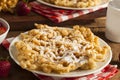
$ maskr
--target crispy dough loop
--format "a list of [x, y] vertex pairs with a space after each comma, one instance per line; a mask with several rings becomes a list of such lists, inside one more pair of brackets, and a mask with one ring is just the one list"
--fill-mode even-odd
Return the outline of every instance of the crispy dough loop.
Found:
[[65, 73], [67, 73], [73, 71], [77, 69], [95, 69], [97, 66], [97, 62], [101, 62], [105, 61], [105, 56], [108, 51], [110, 48], [107, 46], [100, 46], [98, 37], [94, 35], [90, 29], [86, 27], [77, 25], [73, 26], [73, 29], [60, 27], [53, 27], [43, 24], [36, 24], [34, 25], [38, 28], [37, 29], [33, 29], [29, 31], [26, 33], [21, 33], [20, 39], [22, 40], [16, 42], [15, 45], [18, 51], [18, 55], [17, 57], [20, 64], [23, 68], [31, 70], [35, 70], [42, 71], [48, 73], [52, 73], [52, 72], [60, 74]]

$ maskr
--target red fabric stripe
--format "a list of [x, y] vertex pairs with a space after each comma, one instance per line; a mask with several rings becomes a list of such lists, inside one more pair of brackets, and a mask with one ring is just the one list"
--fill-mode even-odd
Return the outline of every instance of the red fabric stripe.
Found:
[[62, 21], [62, 18], [60, 17], [52, 16], [48, 18], [51, 19], [51, 20], [56, 22], [57, 23], [58, 23]]
[[106, 66], [102, 71], [103, 73], [104, 71], [104, 73], [108, 71], [111, 67], [110, 65]]
[[8, 49], [10, 44], [8, 40], [4, 40], [2, 43], [3, 46], [7, 49]]
[[92, 78], [96, 75], [93, 74], [91, 74], [85, 77], [89, 78], [88, 79]]
[[82, 11], [77, 12], [80, 14], [78, 15], [83, 15], [85, 13]]
[[54, 80], [52, 77], [48, 76], [40, 75], [36, 74], [37, 77], [41, 80]]
[[68, 17], [69, 19], [73, 18], [73, 15], [68, 15]]

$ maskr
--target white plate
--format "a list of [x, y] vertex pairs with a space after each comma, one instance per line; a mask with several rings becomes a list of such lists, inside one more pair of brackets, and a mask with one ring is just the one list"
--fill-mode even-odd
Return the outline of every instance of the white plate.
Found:
[[[56, 77], [75, 77], [82, 76], [94, 73], [101, 70], [109, 64], [112, 58], [112, 51], [110, 50], [106, 55], [106, 57], [105, 62], [98, 62], [97, 65], [98, 67], [96, 69], [92, 70], [82, 70], [74, 71], [69, 73], [61, 74], [50, 73], [50, 74], [42, 72], [43, 71], [31, 71], [31, 72], [44, 75]], [[20, 38], [18, 35], [12, 42], [10, 45], [9, 50], [10, 55], [13, 60], [19, 65], [20, 65], [16, 57], [17, 55], [17, 51], [14, 45], [15, 42], [20, 40]], [[108, 44], [106, 42], [99, 38], [100, 44], [102, 46], [108, 46]]]
[[81, 8], [75, 8], [69, 7], [59, 6], [46, 2], [42, 0], [36, 0], [39, 2], [45, 5], [57, 8], [65, 9], [74, 10], [80, 10], [91, 9], [100, 7], [108, 4], [110, 0], [101, 0], [101, 3], [100, 4], [93, 7]]

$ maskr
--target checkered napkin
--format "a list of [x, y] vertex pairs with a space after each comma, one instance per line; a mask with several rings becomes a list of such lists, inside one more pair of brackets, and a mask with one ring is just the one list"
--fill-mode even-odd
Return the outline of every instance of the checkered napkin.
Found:
[[[110, 65], [109, 63], [109, 65], [105, 67], [105, 68], [100, 71], [96, 72], [96, 73], [84, 76], [72, 78], [59, 78], [47, 76], [37, 74], [33, 74], [36, 76], [41, 80], [107, 80], [112, 77], [118, 72], [117, 65]], [[6, 39], [2, 42], [2, 44], [8, 51], [8, 49], [10, 44], [14, 38], [14, 37]]]
[[96, 11], [107, 7], [107, 4], [100, 6], [102, 7], [97, 7], [93, 9], [85, 10], [68, 10], [55, 8], [44, 5], [39, 3], [40, 2], [35, 1], [33, 2], [30, 3], [30, 4], [32, 8], [32, 12], [33, 11], [44, 16], [53, 21], [58, 23], [61, 22], [71, 19], [76, 17], [90, 13]]

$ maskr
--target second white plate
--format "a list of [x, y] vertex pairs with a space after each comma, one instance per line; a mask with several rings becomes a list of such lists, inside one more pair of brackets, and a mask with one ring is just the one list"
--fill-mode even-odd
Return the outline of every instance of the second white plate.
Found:
[[39, 2], [45, 5], [57, 8], [65, 9], [74, 10], [83, 10], [96, 8], [103, 6], [108, 4], [110, 0], [101, 0], [101, 3], [98, 5], [93, 7], [81, 8], [75, 8], [69, 7], [59, 6], [49, 3], [46, 2], [42, 0], [36, 0]]

